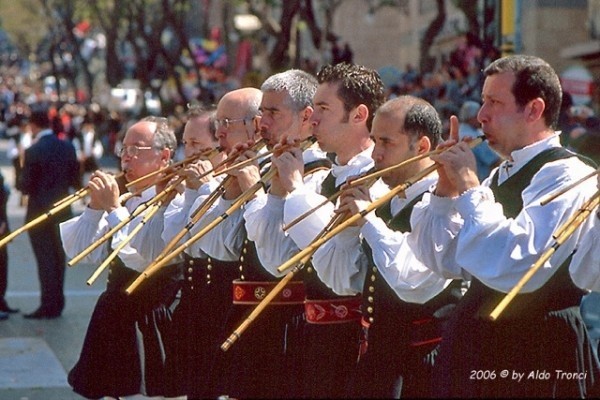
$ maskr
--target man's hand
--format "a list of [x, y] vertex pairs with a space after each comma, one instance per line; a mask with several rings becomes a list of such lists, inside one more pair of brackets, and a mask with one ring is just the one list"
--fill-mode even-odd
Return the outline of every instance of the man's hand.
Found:
[[[259, 162], [256, 161], [233, 169], [228, 172], [229, 175], [233, 176], [235, 180], [233, 184], [229, 185], [224, 195], [225, 199], [232, 199], [236, 198], [255, 184], [261, 179], [258, 163]], [[235, 146], [233, 150], [235, 152], [240, 152], [240, 156], [234, 161], [234, 165], [249, 159], [256, 157], [257, 153], [251, 149], [252, 143], [243, 143]]]
[[304, 163], [302, 155], [302, 150], [298, 147], [299, 141], [288, 141], [284, 137], [281, 142], [274, 147], [274, 153], [272, 159], [273, 166], [277, 169], [277, 174], [273, 179], [271, 183], [270, 193], [280, 197], [284, 197], [296, 189], [303, 185]]
[[[366, 185], [359, 185], [355, 187], [350, 187], [347, 183], [341, 187], [342, 192], [341, 192], [337, 209], [335, 211], [336, 214], [346, 214], [350, 216], [360, 213], [367, 208], [371, 201], [369, 190]], [[366, 222], [364, 218], [360, 218], [356, 223], [357, 226], [363, 226]]]
[[207, 160], [199, 160], [194, 163], [187, 165], [182, 172], [182, 175], [186, 177], [186, 187], [195, 190], [199, 189], [201, 185], [208, 182], [214, 178], [214, 173], [209, 171], [213, 169], [211, 162]]
[[456, 116], [452, 116], [450, 120], [450, 139], [439, 145], [437, 149], [444, 149], [446, 150], [436, 155], [432, 155], [431, 159], [440, 165], [438, 172], [439, 177], [435, 194], [442, 197], [456, 197], [468, 190], [480, 184], [477, 176], [476, 161], [473, 152], [466, 141], [458, 142], [458, 127], [459, 123]]
[[88, 183], [88, 187], [90, 188], [90, 200], [89, 207], [98, 210], [103, 210], [109, 213], [120, 206], [119, 199], [119, 187], [114, 176], [98, 170], [92, 174]]

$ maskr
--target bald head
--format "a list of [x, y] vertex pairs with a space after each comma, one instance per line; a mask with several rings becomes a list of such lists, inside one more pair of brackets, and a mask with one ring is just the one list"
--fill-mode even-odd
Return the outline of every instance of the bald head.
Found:
[[219, 144], [227, 151], [230, 151], [235, 145], [239, 143], [257, 139], [258, 133], [258, 127], [259, 109], [262, 97], [262, 93], [259, 89], [253, 88], [241, 88], [227, 93], [222, 97], [218, 104], [216, 114], [216, 135], [219, 140]]
[[438, 113], [430, 103], [420, 98], [412, 96], [400, 96], [386, 102], [377, 110], [376, 115], [395, 115], [403, 117], [403, 126], [399, 127], [405, 134], [409, 135], [415, 140], [423, 136], [428, 136], [434, 148], [441, 139], [442, 125]]

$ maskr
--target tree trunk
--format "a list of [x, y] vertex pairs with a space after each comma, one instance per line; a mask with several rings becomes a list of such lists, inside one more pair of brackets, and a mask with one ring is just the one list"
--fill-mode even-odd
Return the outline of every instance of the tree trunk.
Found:
[[421, 42], [420, 51], [420, 69], [422, 73], [427, 72], [431, 72], [435, 67], [435, 58], [429, 55], [429, 51], [436, 37], [441, 31], [445, 22], [446, 17], [445, 0], [436, 0], [438, 13], [437, 15], [428, 27]]

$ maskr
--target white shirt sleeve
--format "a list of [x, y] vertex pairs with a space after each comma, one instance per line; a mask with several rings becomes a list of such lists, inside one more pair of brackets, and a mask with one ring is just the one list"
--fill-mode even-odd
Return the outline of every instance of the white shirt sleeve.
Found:
[[312, 258], [312, 265], [317, 272], [320, 279], [338, 295], [354, 295], [362, 291], [368, 267], [368, 260], [362, 249], [360, 242], [359, 229], [355, 226], [351, 226], [338, 234], [318, 248]]
[[219, 260], [226, 261], [233, 261], [238, 260], [240, 255], [242, 246], [246, 236], [243, 217], [243, 207], [234, 211], [230, 215], [223, 219], [222, 218], [224, 214], [236, 200], [227, 200], [222, 197], [220, 197], [196, 224], [190, 229], [190, 235], [193, 237], [203, 229], [218, 219], [223, 220], [215, 226], [196, 241], [190, 248], [190, 254], [194, 255], [200, 250], [212, 257]]
[[444, 278], [432, 271], [419, 261], [409, 245], [407, 239], [412, 233], [393, 231], [380, 219], [371, 213], [367, 215], [367, 221], [360, 231], [362, 235], [372, 249], [373, 261], [388, 284], [403, 301], [415, 303], [425, 303], [440, 293], [451, 281]]
[[[449, 277], [459, 277], [465, 273], [476, 277], [489, 287], [504, 292], [510, 291], [530, 268], [554, 242], [553, 234], [595, 191], [595, 185], [586, 182], [576, 190], [571, 190], [544, 206], [539, 201], [557, 190], [574, 182], [590, 171], [575, 157], [545, 164], [533, 178], [530, 185], [522, 192], [523, 208], [516, 218], [506, 218], [502, 206], [495, 201], [490, 189], [481, 186], [468, 191], [455, 199], [441, 199], [434, 196], [424, 198], [423, 202], [415, 207], [411, 221], [416, 240], [412, 244], [423, 263]], [[522, 292], [531, 292], [543, 286], [574, 249], [581, 234], [589, 229], [589, 223], [584, 223], [556, 251], [550, 259], [523, 287]]]
[[263, 194], [252, 200], [246, 207], [244, 213], [244, 217], [248, 239], [254, 241], [257, 253], [263, 267], [268, 271], [275, 276], [281, 276], [285, 274], [278, 272], [276, 268], [299, 252], [298, 247], [287, 233], [283, 231], [283, 211], [285, 199], [269, 194]]
[[[102, 210], [96, 210], [86, 207], [81, 215], [60, 223], [59, 228], [63, 246], [66, 256], [70, 259], [75, 257], [103, 236], [109, 229], [106, 219], [106, 213]], [[107, 257], [109, 252], [108, 245], [101, 245], [85, 257], [80, 262], [98, 265]]]
[[588, 232], [584, 235], [579, 244], [578, 248], [573, 257], [570, 268], [572, 279], [576, 285], [584, 289], [600, 292], [600, 245], [600, 220], [594, 211], [589, 218], [592, 226]]

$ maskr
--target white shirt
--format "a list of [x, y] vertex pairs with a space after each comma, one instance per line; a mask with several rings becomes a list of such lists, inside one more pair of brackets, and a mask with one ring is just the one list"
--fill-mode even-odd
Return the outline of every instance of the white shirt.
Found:
[[[539, 205], [541, 200], [593, 171], [576, 157], [546, 163], [533, 177], [529, 186], [521, 193], [524, 208], [514, 219], [505, 217], [503, 207], [496, 202], [489, 187], [491, 178], [486, 179], [481, 186], [469, 190], [456, 198], [442, 198], [429, 193], [415, 206], [411, 217], [412, 233], [409, 238], [409, 243], [423, 263], [445, 277], [469, 279], [474, 276], [488, 286], [502, 292], [509, 292], [530, 268], [554, 242], [552, 235], [595, 191], [595, 185], [590, 183], [583, 184], [543, 206]], [[559, 247], [550, 259], [523, 287], [522, 292], [531, 292], [543, 286], [574, 249], [581, 235], [589, 230], [589, 224], [582, 224], [568, 240]], [[499, 168], [499, 184], [518, 171], [535, 156], [546, 149], [560, 146], [558, 134], [511, 153], [512, 162], [504, 161]]]
[[[369, 261], [361, 245], [361, 238], [367, 241], [372, 250], [373, 260], [379, 271], [389, 285], [404, 302], [424, 303], [440, 293], [451, 281], [443, 278], [432, 271], [419, 262], [407, 242], [408, 233], [391, 230], [384, 221], [371, 212], [365, 216], [366, 222], [362, 227], [353, 226], [346, 229], [321, 246], [313, 256], [312, 263], [321, 280], [339, 295], [354, 295], [362, 291], [369, 268]], [[414, 199], [437, 181], [437, 173], [413, 184], [405, 192], [406, 198], [394, 197], [391, 202], [391, 211], [394, 216]]]
[[[186, 188], [183, 194], [176, 195], [166, 208], [164, 215], [164, 219], [161, 236], [166, 244], [170, 243], [185, 227], [188, 222], [188, 216], [196, 210], [194, 206], [196, 200], [200, 198], [205, 199], [217, 188], [222, 181], [222, 176], [220, 176], [203, 184], [196, 190]], [[189, 247], [184, 251], [194, 257], [205, 257], [204, 253], [191, 254]], [[189, 230], [186, 235], [177, 243], [181, 244], [190, 238]]]
[[[323, 229], [333, 216], [334, 204], [330, 202], [305, 218], [291, 228], [287, 232], [299, 249], [305, 249]], [[306, 186], [295, 190], [288, 195], [284, 204], [283, 217], [283, 223], [287, 225], [316, 206], [328, 199], [319, 193], [320, 187], [316, 190], [311, 190]], [[349, 178], [358, 176], [373, 168], [374, 162], [371, 157], [374, 146], [371, 146], [351, 159], [346, 165], [333, 164], [331, 172], [335, 179], [335, 186], [338, 187], [346, 182]], [[370, 189], [371, 197], [374, 201], [390, 189], [379, 179]]]
[[576, 285], [584, 289], [600, 292], [600, 245], [600, 222], [595, 209], [587, 219], [590, 220], [591, 228], [581, 240], [572, 260], [570, 268], [572, 279]]
[[[239, 259], [241, 251], [246, 235], [244, 227], [243, 212], [245, 205], [233, 211], [226, 217], [200, 238], [191, 243], [187, 251], [192, 257], [200, 257], [204, 254], [215, 259], [223, 261], [235, 261]], [[206, 212], [190, 230], [190, 237], [194, 236], [214, 221], [223, 217], [226, 211], [235, 203], [237, 199], [226, 199], [221, 195], [209, 208]], [[192, 206], [191, 210], [195, 210], [200, 207], [208, 195], [203, 195], [198, 197]], [[191, 213], [188, 214], [187, 223], [191, 220]], [[261, 174], [268, 167], [264, 166]], [[267, 151], [263, 148], [261, 152]]]
[[[328, 203], [287, 231], [283, 232], [283, 227], [328, 198], [320, 194], [321, 184], [328, 174], [320, 175], [318, 185], [306, 185], [293, 191], [284, 199], [269, 195], [259, 203], [251, 204], [245, 214], [248, 237], [255, 242], [258, 256], [264, 268], [275, 276], [281, 276], [285, 274], [277, 270], [278, 267], [295, 255], [313, 241], [333, 217], [334, 203]], [[336, 185], [343, 183], [349, 178], [365, 172], [372, 168], [374, 164], [371, 158], [373, 146], [349, 160], [348, 164], [341, 166], [336, 164], [332, 166], [331, 172], [336, 178]], [[373, 186], [376, 190], [371, 194], [377, 198], [389, 189], [379, 180], [378, 184]]]
[[[298, 252], [298, 248], [290, 236], [283, 231], [284, 224], [283, 218], [286, 199], [270, 194], [262, 194], [248, 203], [244, 212], [244, 218], [248, 239], [255, 242], [257, 253], [262, 265], [274, 272], [278, 266]], [[321, 184], [330, 171], [325, 169], [315, 171], [305, 176], [303, 180], [305, 190], [315, 193], [319, 192]], [[305, 165], [311, 162], [328, 157], [326, 153], [317, 148], [311, 148], [303, 152], [303, 160]]]
[[[140, 197], [133, 197], [126, 201], [125, 205], [118, 208], [109, 213], [102, 210], [95, 210], [87, 207], [82, 214], [60, 224], [60, 232], [63, 245], [67, 257], [73, 258], [91, 245], [111, 229], [128, 218], [139, 205], [155, 196], [155, 189], [152, 187], [142, 192]], [[156, 241], [145, 245], [145, 250], [137, 250], [129, 243], [120, 250], [118, 256], [128, 268], [143, 272], [153, 259], [151, 254], [156, 252], [151, 245], [156, 245]], [[112, 249], [116, 248], [141, 221], [145, 213], [143, 212], [119, 230], [110, 240], [110, 245]], [[109, 250], [106, 244], [102, 244], [80, 261], [83, 262], [99, 265], [109, 256]], [[145, 225], [140, 232], [146, 229]], [[158, 251], [162, 250], [161, 246]]]

